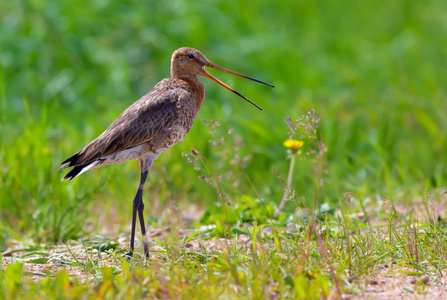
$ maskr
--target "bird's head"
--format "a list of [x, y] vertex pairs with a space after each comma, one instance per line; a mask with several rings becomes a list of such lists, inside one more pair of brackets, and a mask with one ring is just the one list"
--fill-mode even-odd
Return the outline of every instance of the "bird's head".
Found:
[[171, 77], [176, 78], [184, 79], [200, 75], [206, 77], [214, 81], [223, 86], [262, 110], [259, 106], [254, 103], [206, 71], [204, 67], [209, 67], [231, 74], [274, 87], [273, 85], [245, 75], [223, 68], [207, 60], [201, 52], [193, 48], [183, 47], [176, 50], [173, 54], [171, 60]]

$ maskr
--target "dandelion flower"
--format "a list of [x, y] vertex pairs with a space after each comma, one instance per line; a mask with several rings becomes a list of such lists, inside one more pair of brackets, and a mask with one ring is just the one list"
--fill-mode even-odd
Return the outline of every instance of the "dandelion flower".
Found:
[[303, 146], [304, 142], [302, 141], [290, 139], [287, 140], [283, 142], [283, 146], [284, 146], [289, 149], [294, 153], [296, 153], [300, 147], [301, 148]]

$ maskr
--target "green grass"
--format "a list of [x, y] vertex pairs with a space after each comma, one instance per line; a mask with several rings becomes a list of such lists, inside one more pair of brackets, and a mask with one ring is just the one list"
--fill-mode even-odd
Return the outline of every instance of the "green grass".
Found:
[[[206, 224], [217, 224], [211, 236], [225, 236], [226, 229], [248, 230], [253, 240], [253, 220], [289, 233], [259, 236], [259, 245], [265, 245], [258, 257], [228, 245], [226, 252], [180, 256], [185, 246], [177, 241], [180, 252], [172, 256], [164, 244], [166, 257], [156, 259], [159, 265], [129, 267], [121, 262], [105, 269], [96, 268], [92, 289], [61, 274], [27, 285], [17, 266], [8, 265], [6, 272], [18, 273], [1, 293], [12, 293], [11, 286], [24, 295], [47, 289], [54, 297], [67, 281], [87, 295], [108, 291], [116, 297], [136, 293], [161, 296], [166, 290], [174, 294], [184, 291], [197, 292], [194, 286], [207, 287], [210, 298], [223, 294], [255, 298], [263, 286], [275, 281], [285, 297], [303, 297], [297, 289], [305, 279], [321, 296], [336, 289], [334, 276], [329, 272], [326, 259], [318, 255], [322, 244], [330, 251], [329, 259], [343, 291], [358, 289], [363, 276], [376, 266], [393, 258], [401, 266], [415, 266], [431, 276], [446, 267], [442, 261], [429, 268], [437, 252], [446, 254], [433, 242], [443, 235], [444, 224], [424, 224], [407, 216], [401, 218], [400, 228], [388, 228], [389, 242], [374, 233], [370, 220], [351, 220], [349, 215], [380, 205], [382, 197], [408, 202], [425, 197], [424, 190], [438, 191], [446, 187], [447, 138], [446, 99], [447, 13], [443, 1], [324, 1], [213, 1], [197, 2], [121, 1], [0, 1], [0, 225], [0, 249], [15, 248], [39, 249], [63, 241], [92, 237], [105, 227], [114, 228], [110, 240], [126, 230], [139, 177], [137, 163], [106, 167], [84, 174], [71, 183], [59, 182], [64, 173], [56, 171], [60, 162], [95, 138], [127, 107], [169, 74], [170, 54], [181, 46], [196, 47], [216, 64], [275, 84], [273, 89], [224, 74], [212, 73], [264, 108], [262, 113], [233, 94], [205, 78], [200, 80], [207, 85], [207, 96], [195, 124], [185, 140], [169, 150], [158, 159], [149, 177], [145, 198], [147, 220], [156, 226], [168, 225], [171, 204], [187, 212], [191, 203], [210, 209], [198, 224], [189, 225], [190, 231]], [[295, 119], [313, 108], [322, 116], [318, 136], [322, 135], [328, 151], [318, 162], [327, 164], [328, 174], [318, 174], [317, 185], [312, 159], [297, 160], [292, 183], [296, 201], [288, 201], [280, 218], [269, 218], [283, 197], [284, 188], [274, 169], [283, 177], [287, 176], [289, 163], [283, 141], [288, 138], [286, 118]], [[319, 242], [310, 219], [297, 219], [300, 209], [316, 210], [328, 207], [329, 215], [316, 220], [324, 243]], [[410, 223], [426, 230], [415, 235], [422, 258], [415, 263], [408, 250]], [[131, 279], [135, 271], [138, 283], [150, 278], [148, 289], [122, 290]], [[201, 171], [197, 171], [181, 153], [197, 149]], [[227, 200], [239, 209], [220, 220], [218, 212]], [[201, 119], [218, 121], [221, 125], [213, 136]], [[245, 216], [242, 208], [248, 198], [262, 206], [249, 209], [252, 217]], [[241, 158], [249, 156], [246, 169], [232, 163], [236, 154]], [[233, 282], [222, 291], [214, 284], [228, 278]], [[208, 140], [218, 140], [227, 136], [224, 146], [213, 146]], [[349, 204], [341, 200], [348, 191], [356, 201]], [[333, 212], [341, 209], [347, 216], [339, 220]], [[211, 185], [197, 177], [202, 175], [211, 179]], [[181, 276], [193, 279], [184, 286]], [[307, 271], [319, 274], [318, 280], [308, 275]], [[216, 180], [221, 174], [223, 179], [218, 186]]]
[[[125, 299], [146, 297], [153, 298], [213, 299], [224, 298], [261, 299], [265, 298], [310, 299], [333, 297], [339, 293], [361, 294], [377, 274], [385, 269], [389, 277], [401, 274], [414, 278], [413, 284], [401, 287], [403, 291], [417, 295], [427, 293], [428, 289], [427, 280], [432, 285], [440, 285], [446, 268], [445, 221], [440, 222], [429, 218], [426, 222], [415, 219], [418, 213], [434, 217], [431, 200], [440, 200], [430, 194], [425, 202], [427, 209], [405, 215], [397, 214], [390, 203], [384, 203], [384, 209], [369, 213], [367, 218], [376, 218], [386, 221], [380, 226], [373, 225], [349, 209], [343, 208], [339, 216], [318, 215], [316, 220], [305, 210], [292, 215], [283, 214], [276, 221], [269, 218], [270, 212], [259, 201], [245, 196], [234, 209], [229, 208], [238, 218], [224, 217], [218, 209], [208, 209], [203, 225], [212, 220], [216, 228], [191, 231], [180, 231], [173, 226], [170, 233], [162, 237], [154, 238], [150, 262], [143, 262], [141, 252], [135, 261], [127, 262], [123, 257], [124, 249], [120, 248], [118, 239], [99, 238], [75, 241], [51, 249], [52, 254], [47, 254], [48, 249], [23, 249], [15, 251], [28, 254], [6, 259], [9, 263], [0, 274], [3, 278], [0, 282], [0, 294], [4, 299], [23, 298], [95, 299], [102, 298]], [[44, 265], [45, 271], [23, 271], [23, 262]], [[59, 258], [59, 268], [44, 263]], [[228, 226], [219, 227], [219, 219], [225, 219]], [[349, 207], [354, 207], [358, 199], [353, 199]], [[250, 217], [258, 220], [251, 224]], [[233, 234], [229, 239], [229, 229]], [[33, 276], [35, 280], [25, 280]]]

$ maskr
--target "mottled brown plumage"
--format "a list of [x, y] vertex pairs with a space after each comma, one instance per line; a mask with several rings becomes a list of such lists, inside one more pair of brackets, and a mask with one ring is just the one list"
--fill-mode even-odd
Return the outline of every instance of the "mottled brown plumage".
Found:
[[220, 67], [208, 61], [202, 53], [193, 48], [183, 47], [174, 52], [171, 59], [171, 78], [163, 79], [148, 93], [130, 106], [98, 137], [81, 150], [63, 162], [61, 169], [73, 167], [62, 179], [71, 180], [84, 172], [107, 164], [122, 163], [131, 159], [136, 159], [140, 161], [141, 169], [141, 177], [140, 186], [134, 200], [131, 241], [131, 250], [127, 255], [132, 257], [134, 249], [134, 242], [136, 215], [138, 211], [143, 238], [145, 255], [148, 256], [148, 247], [145, 238], [145, 231], [143, 215], [142, 190], [148, 173], [157, 157], [164, 151], [184, 138], [189, 131], [205, 97], [205, 87], [195, 76], [201, 75], [209, 78], [227, 88], [259, 108], [261, 108], [205, 71], [204, 67], [210, 67], [272, 86], [264, 82]]

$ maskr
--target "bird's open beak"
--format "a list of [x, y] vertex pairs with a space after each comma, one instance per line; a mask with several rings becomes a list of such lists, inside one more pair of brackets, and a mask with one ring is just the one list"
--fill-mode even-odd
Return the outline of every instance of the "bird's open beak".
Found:
[[[231, 74], [248, 79], [254, 81], [273, 87], [275, 86], [268, 83], [262, 81], [242, 74], [223, 68], [208, 61], [206, 66]], [[228, 89], [244, 99], [249, 102], [255, 106], [259, 109], [262, 110], [262, 108], [241, 94], [227, 85], [223, 82], [213, 76], [204, 69], [203, 70], [203, 74], [200, 74], [214, 81]]]

